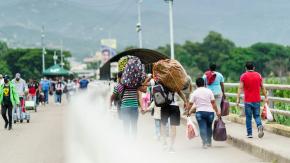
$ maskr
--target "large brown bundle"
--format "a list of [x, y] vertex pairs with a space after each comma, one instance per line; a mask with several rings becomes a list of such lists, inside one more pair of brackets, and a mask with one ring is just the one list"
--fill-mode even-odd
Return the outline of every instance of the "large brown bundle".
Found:
[[164, 85], [169, 89], [172, 91], [176, 92], [184, 89], [185, 86], [187, 81], [187, 76], [186, 72], [182, 66], [178, 61], [169, 59], [165, 59], [167, 60], [161, 60], [155, 63], [153, 69], [153, 73], [156, 78]]

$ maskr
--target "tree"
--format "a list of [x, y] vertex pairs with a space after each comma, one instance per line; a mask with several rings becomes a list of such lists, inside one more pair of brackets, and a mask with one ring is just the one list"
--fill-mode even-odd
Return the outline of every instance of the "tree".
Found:
[[[42, 74], [42, 56], [41, 54], [42, 50], [40, 49], [9, 49], [7, 54], [3, 56], [1, 60], [5, 60], [8, 68], [12, 74], [21, 73], [23, 78], [25, 79], [34, 78], [32, 79], [37, 79], [41, 78]], [[51, 49], [48, 49], [46, 55], [45, 54], [46, 60], [46, 69], [54, 64], [53, 58], [54, 52], [55, 50]], [[64, 58], [65, 68], [69, 69], [70, 67], [69, 63], [66, 58], [70, 57], [71, 56], [70, 52], [66, 51], [63, 52]]]

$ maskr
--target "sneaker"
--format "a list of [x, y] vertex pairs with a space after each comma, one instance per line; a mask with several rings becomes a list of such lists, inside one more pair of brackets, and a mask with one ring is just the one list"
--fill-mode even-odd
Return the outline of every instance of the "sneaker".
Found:
[[203, 144], [202, 147], [203, 149], [207, 149], [209, 147], [205, 144]]
[[261, 138], [264, 136], [263, 128], [264, 130], [263, 126], [259, 126], [258, 129], [258, 137]]
[[212, 144], [210, 143], [205, 145], [209, 148], [212, 147]]
[[247, 138], [253, 138], [253, 136], [251, 135], [247, 135]]

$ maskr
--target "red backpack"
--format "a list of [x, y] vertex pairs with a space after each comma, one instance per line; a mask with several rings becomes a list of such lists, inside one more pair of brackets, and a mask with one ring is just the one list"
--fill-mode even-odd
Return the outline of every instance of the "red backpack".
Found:
[[213, 71], [206, 71], [205, 73], [207, 81], [207, 85], [210, 85], [215, 81], [216, 77], [216, 73]]

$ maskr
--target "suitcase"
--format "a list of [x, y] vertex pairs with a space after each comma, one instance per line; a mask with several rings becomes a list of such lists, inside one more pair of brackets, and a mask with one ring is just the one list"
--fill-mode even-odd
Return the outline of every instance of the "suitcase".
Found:
[[35, 101], [25, 101], [25, 109], [28, 110], [35, 110], [35, 112], [37, 112], [36, 105]]

